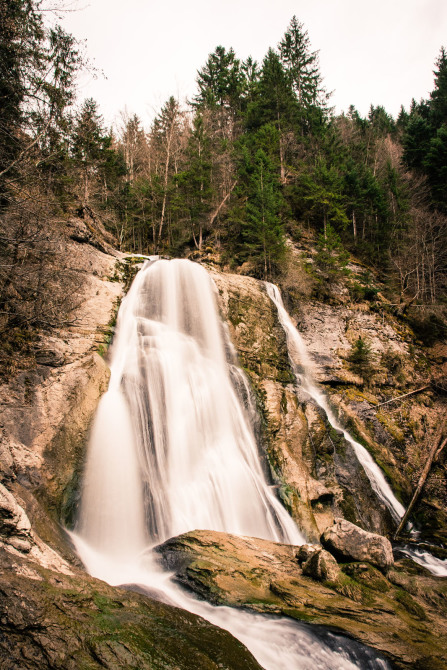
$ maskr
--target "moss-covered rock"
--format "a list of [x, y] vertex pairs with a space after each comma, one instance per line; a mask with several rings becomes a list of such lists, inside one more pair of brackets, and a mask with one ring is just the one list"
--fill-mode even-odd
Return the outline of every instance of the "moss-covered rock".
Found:
[[[407, 569], [405, 562], [396, 564], [390, 572], [389, 579], [372, 566], [365, 563], [348, 563], [340, 566], [344, 569], [321, 583], [321, 573], [315, 580], [310, 572], [305, 575], [297, 556], [301, 555], [298, 548], [253, 538], [242, 537], [207, 531], [194, 531], [169, 540], [156, 548], [166, 568], [174, 572], [179, 583], [213, 603], [247, 608], [259, 612], [280, 613], [299, 620], [329, 626], [352, 637], [386, 655], [396, 668], [428, 668], [447, 668], [447, 651], [443, 641], [447, 633], [447, 581]], [[308, 560], [320, 553], [317, 547]]]
[[102, 668], [126, 670], [169, 670], [179, 668], [186, 670], [201, 668], [208, 670], [260, 670], [260, 666], [242, 644], [225, 631], [190, 613], [153, 600], [141, 594], [110, 587], [103, 583], [77, 571], [73, 576], [55, 573], [23, 558], [12, 556], [0, 547], [0, 665], [3, 670], [91, 670]]

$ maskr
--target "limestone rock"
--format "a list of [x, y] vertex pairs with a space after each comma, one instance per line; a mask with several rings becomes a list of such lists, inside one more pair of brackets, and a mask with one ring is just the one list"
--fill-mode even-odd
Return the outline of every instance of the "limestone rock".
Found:
[[306, 562], [302, 565], [303, 575], [311, 577], [319, 581], [327, 581], [336, 582], [341, 572], [336, 560], [329, 552], [323, 549], [317, 551], [312, 553]]
[[0, 536], [11, 538], [9, 537], [19, 538], [24, 541], [29, 538], [31, 530], [31, 525], [29, 520], [23, 509], [17, 502], [12, 494], [0, 483]]
[[146, 595], [112, 587], [79, 571], [70, 577], [43, 569], [29, 560], [28, 556], [14, 555], [2, 548], [0, 543], [0, 667], [4, 670], [60, 670], [137, 668], [141, 670], [152, 670], [164, 668], [180, 668], [184, 670], [220, 668], [224, 670], [262, 670], [260, 666], [249, 651], [228, 632], [191, 613], [153, 600]]
[[355, 525], [343, 519], [336, 519], [333, 525], [324, 531], [321, 537], [321, 542], [325, 548], [338, 558], [344, 562], [355, 561], [366, 561], [384, 570], [388, 569], [394, 562], [391, 544], [387, 538], [376, 534], [367, 532]]

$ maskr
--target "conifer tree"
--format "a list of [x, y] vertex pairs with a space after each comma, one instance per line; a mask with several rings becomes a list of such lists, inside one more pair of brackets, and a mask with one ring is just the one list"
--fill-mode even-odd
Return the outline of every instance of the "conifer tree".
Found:
[[194, 117], [192, 129], [185, 154], [185, 170], [179, 173], [176, 179], [178, 190], [175, 203], [178, 209], [186, 212], [195, 246], [200, 250], [202, 246], [204, 233], [206, 229], [212, 202], [213, 190], [211, 183], [212, 160], [211, 155], [211, 142], [207, 132], [203, 116], [199, 111]]
[[0, 42], [0, 193], [4, 195], [6, 188], [5, 183], [34, 150], [45, 149], [50, 131], [55, 138], [64, 122], [64, 112], [74, 97], [74, 79], [77, 71], [82, 65], [82, 58], [74, 38], [57, 26], [47, 28], [44, 24], [38, 3], [34, 0], [0, 0], [1, 37]]
[[308, 33], [294, 15], [285, 34], [279, 45], [279, 51], [282, 65], [288, 73], [300, 106], [306, 108], [313, 106], [325, 106], [328, 96], [323, 89], [318, 60], [318, 51], [311, 51]]
[[279, 213], [282, 201], [278, 179], [276, 171], [272, 163], [263, 150], [259, 149], [252, 160], [248, 165], [247, 196], [245, 218], [242, 227], [242, 237], [249, 255], [264, 278], [270, 277], [282, 257], [284, 249], [284, 235]]
[[240, 108], [242, 96], [245, 87], [244, 82], [245, 77], [241, 67], [240, 61], [236, 57], [234, 50], [231, 47], [228, 51], [222, 46], [217, 46], [214, 52], [209, 55], [206, 63], [202, 69], [198, 71], [197, 82], [199, 89], [199, 93], [194, 99], [195, 106], [223, 107], [235, 110]]
[[102, 117], [99, 112], [96, 101], [91, 98], [85, 100], [76, 117], [72, 137], [72, 155], [79, 168], [82, 180], [81, 210], [89, 206], [92, 194], [92, 185], [99, 176], [100, 171], [107, 161], [106, 151], [110, 146], [110, 140], [105, 131]]

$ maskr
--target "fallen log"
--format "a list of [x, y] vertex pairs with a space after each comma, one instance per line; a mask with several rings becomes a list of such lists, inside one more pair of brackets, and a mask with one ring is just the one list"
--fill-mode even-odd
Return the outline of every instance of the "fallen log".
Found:
[[416, 502], [430, 472], [433, 461], [438, 458], [447, 443], [447, 438], [442, 439], [443, 430], [442, 428], [439, 434], [438, 432], [438, 439], [436, 439], [432, 447], [420, 477], [418, 484], [407, 509], [400, 522], [394, 535], [395, 540], [400, 534], [405, 525]]
[[421, 392], [427, 389], [431, 388], [431, 384], [425, 386], [402, 395], [396, 397], [376, 405], [374, 409], [402, 399]]

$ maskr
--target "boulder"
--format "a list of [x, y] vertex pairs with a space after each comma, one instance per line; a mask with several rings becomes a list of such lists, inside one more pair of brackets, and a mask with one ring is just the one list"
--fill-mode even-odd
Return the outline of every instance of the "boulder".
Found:
[[388, 539], [380, 535], [368, 532], [355, 525], [343, 519], [339, 518], [335, 520], [333, 525], [325, 530], [321, 537], [321, 542], [324, 547], [338, 559], [345, 562], [356, 561], [364, 561], [376, 566], [382, 570], [387, 570], [394, 562], [391, 543]]
[[299, 547], [295, 554], [297, 560], [300, 565], [308, 561], [312, 555], [321, 550], [321, 545], [305, 544]]
[[321, 549], [312, 553], [306, 562], [302, 566], [303, 575], [308, 576], [319, 581], [325, 581], [336, 582], [341, 572], [336, 560], [329, 552], [323, 549]]

